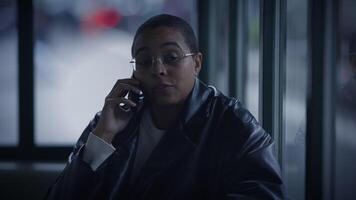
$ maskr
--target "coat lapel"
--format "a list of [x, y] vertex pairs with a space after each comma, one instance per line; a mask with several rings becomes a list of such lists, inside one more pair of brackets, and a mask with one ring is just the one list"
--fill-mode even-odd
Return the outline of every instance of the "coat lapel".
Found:
[[107, 191], [107, 197], [105, 198], [112, 199], [120, 199], [116, 197], [126, 195], [127, 185], [129, 181], [129, 175], [132, 167], [134, 155], [137, 144], [137, 129], [133, 129], [131, 134], [121, 138], [123, 140], [116, 141], [113, 143], [116, 148], [115, 152], [111, 156], [109, 160], [108, 166], [103, 183], [105, 188], [104, 187], [104, 191]]

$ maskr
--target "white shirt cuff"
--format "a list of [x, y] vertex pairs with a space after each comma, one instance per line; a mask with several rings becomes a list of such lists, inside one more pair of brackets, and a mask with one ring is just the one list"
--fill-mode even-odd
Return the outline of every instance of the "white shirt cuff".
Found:
[[83, 160], [91, 166], [91, 168], [95, 171], [112, 153], [116, 150], [115, 147], [105, 141], [92, 133], [90, 133], [87, 140], [84, 150], [83, 155]]

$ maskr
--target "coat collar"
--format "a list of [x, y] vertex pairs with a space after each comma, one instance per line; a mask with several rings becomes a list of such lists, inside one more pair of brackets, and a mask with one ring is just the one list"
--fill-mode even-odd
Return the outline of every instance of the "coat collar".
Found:
[[193, 88], [185, 104], [185, 106], [182, 113], [181, 121], [183, 124], [187, 124], [192, 118], [194, 115], [205, 102], [212, 93], [212, 89], [210, 88], [202, 82], [197, 78], [196, 77], [195, 82]]

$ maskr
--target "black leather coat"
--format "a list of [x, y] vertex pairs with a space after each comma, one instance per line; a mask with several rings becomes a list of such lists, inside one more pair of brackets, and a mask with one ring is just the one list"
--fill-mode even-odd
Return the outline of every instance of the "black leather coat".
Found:
[[128, 183], [135, 153], [139, 121], [141, 113], [136, 115], [125, 129], [114, 138], [113, 144], [117, 149], [96, 171], [92, 171], [89, 165], [82, 160], [80, 148], [84, 145], [89, 133], [95, 126], [100, 116], [99, 112], [85, 130], [78, 141], [71, 156], [71, 160], [48, 192], [47, 199], [145, 199], [151, 200], [192, 199], [284, 199], [284, 191], [278, 164], [275, 159], [272, 152], [273, 141], [269, 134], [265, 132], [255, 119], [241, 104], [237, 99], [227, 97], [212, 87], [208, 87], [197, 79], [177, 126], [165, 133], [143, 167], [140, 175], [132, 185]]

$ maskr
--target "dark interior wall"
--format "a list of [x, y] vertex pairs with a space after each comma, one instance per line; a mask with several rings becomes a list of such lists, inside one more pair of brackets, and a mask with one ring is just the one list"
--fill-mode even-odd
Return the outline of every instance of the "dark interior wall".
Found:
[[64, 167], [64, 164], [42, 163], [20, 163], [22, 162], [5, 163], [1, 162], [0, 165], [0, 199], [8, 200], [27, 199], [43, 199], [47, 191], [50, 186], [55, 180], [61, 171]]

